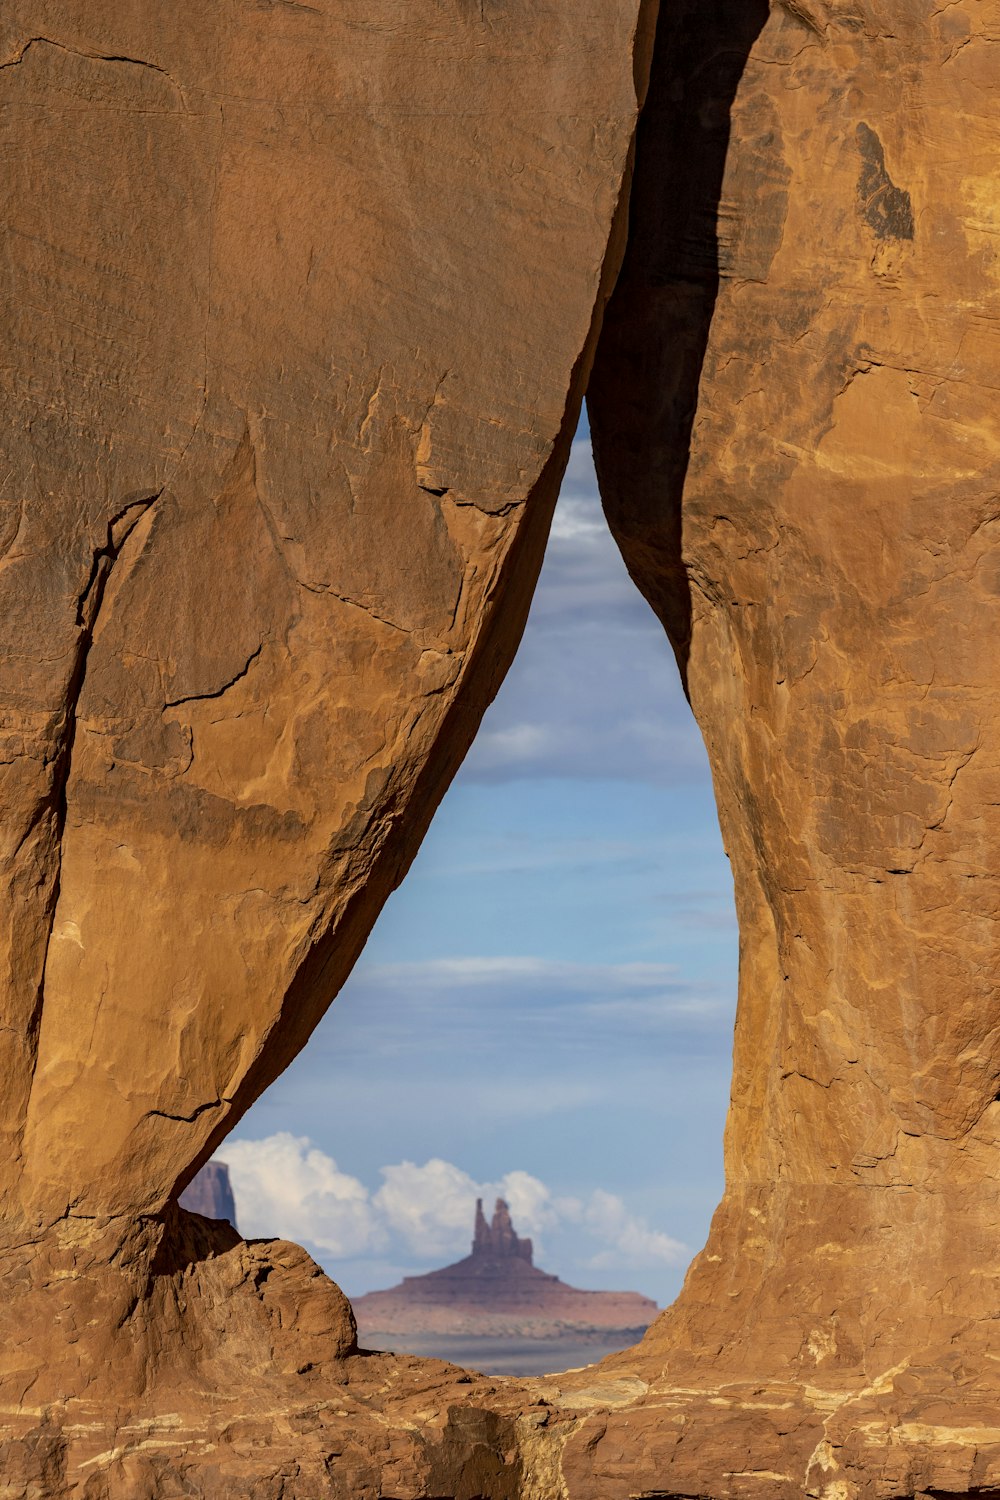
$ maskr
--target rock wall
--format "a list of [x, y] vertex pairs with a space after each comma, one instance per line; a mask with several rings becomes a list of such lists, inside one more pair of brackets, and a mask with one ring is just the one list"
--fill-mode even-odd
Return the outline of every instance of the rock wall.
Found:
[[416, 9], [393, 0], [328, 6], [165, 3], [125, 9], [110, 0], [36, 0], [6, 8], [0, 38], [10, 221], [6, 231], [14, 356], [5, 370], [3, 573], [7, 946], [3, 1036], [7, 1142], [0, 1189], [34, 1221], [161, 1208], [304, 1042], [349, 969], [383, 899], [402, 875], [519, 638], [582, 390], [637, 107], [632, 55], [640, 1], [608, 7], [428, 0]]
[[[0, 1078], [0, 1256], [7, 1294], [0, 1316], [0, 1403], [11, 1424], [0, 1473], [97, 1495], [181, 1493], [224, 1427], [231, 1460], [203, 1464], [211, 1493], [256, 1494], [289, 1464], [329, 1494], [328, 1457], [292, 1426], [286, 1456], [247, 1458], [254, 1445], [279, 1445], [280, 1414], [323, 1399], [329, 1366], [355, 1346], [346, 1302], [294, 1246], [244, 1247], [228, 1231], [179, 1214], [171, 1203], [244, 1111], [304, 1043], [346, 976], [386, 895], [398, 883], [512, 656], [523, 626], [605, 305], [621, 257], [631, 145], [653, 37], [652, 0], [319, 0], [149, 0], [13, 0], [0, 19], [6, 325], [0, 467]], [[131, 1478], [116, 1455], [125, 1431], [141, 1446], [169, 1412], [189, 1431], [185, 1476], [151, 1479], [149, 1448]], [[345, 1493], [360, 1496], [380, 1461], [343, 1463]], [[353, 1443], [384, 1442], [383, 1422], [351, 1427]], [[256, 1434], [230, 1431], [235, 1390]]]
[[[741, 921], [740, 990], [726, 1150], [727, 1194], [678, 1302], [652, 1329], [630, 1369], [652, 1383], [640, 1408], [579, 1440], [570, 1495], [661, 1493], [860, 1496], [998, 1492], [1000, 1435], [995, 1422], [1000, 1053], [996, 927], [1000, 705], [995, 688], [999, 425], [995, 401], [1000, 295], [995, 236], [1000, 137], [995, 116], [998, 8], [893, 0], [678, 3], [665, 13], [638, 150], [628, 257], [607, 317], [588, 399], [607, 514], [633, 576], [665, 623], [708, 747]], [[676, 1395], [682, 1385], [710, 1387], [716, 1408]]]

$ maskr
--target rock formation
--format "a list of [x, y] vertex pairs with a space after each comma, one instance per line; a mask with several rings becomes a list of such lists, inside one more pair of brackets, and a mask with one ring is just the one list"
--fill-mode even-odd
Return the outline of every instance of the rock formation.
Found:
[[507, 1264], [513, 1259], [519, 1259], [533, 1265], [533, 1245], [530, 1239], [518, 1237], [514, 1229], [508, 1205], [504, 1199], [497, 1198], [491, 1222], [486, 1222], [481, 1199], [477, 1199], [476, 1205], [471, 1256], [478, 1266], [493, 1262]]
[[211, 1219], [227, 1221], [233, 1228], [237, 1228], [236, 1206], [228, 1168], [223, 1162], [212, 1160], [202, 1167], [178, 1199], [179, 1207]]
[[[357, 1498], [386, 1464], [384, 1421], [315, 1420], [302, 1415], [336, 1389], [355, 1334], [347, 1302], [295, 1246], [252, 1244], [175, 1208], [176, 1198], [243, 1112], [302, 1046], [348, 972], [386, 895], [400, 881], [520, 637], [624, 234], [629, 155], [652, 43], [654, 0], [253, 0], [147, 0], [11, 0], [0, 23], [6, 346], [0, 487], [0, 786], [3, 800], [0, 1031], [2, 1093], [0, 1399], [9, 1419], [0, 1456], [4, 1482], [87, 1495], [330, 1493], [329, 1464], [346, 1424], [360, 1457], [337, 1465], [343, 1492]], [[426, 1469], [440, 1495], [477, 1446], [449, 1436], [446, 1402], [425, 1437], [393, 1439], [411, 1487]], [[361, 1388], [400, 1384], [386, 1360], [356, 1369]]]
[[640, 133], [627, 260], [606, 320], [588, 397], [605, 508], [633, 576], [665, 623], [708, 747], [741, 923], [740, 987], [723, 1203], [677, 1303], [654, 1327], [626, 1372], [650, 1384], [642, 1400], [579, 1431], [563, 1457], [570, 1495], [822, 1496], [826, 1499], [1000, 1493], [997, 1222], [1000, 1217], [1000, 1053], [996, 929], [1000, 703], [995, 684], [998, 578], [997, 258], [997, 7], [896, 0], [679, 1], [663, 11], [649, 102]]
[[740, 909], [741, 973], [725, 1200], [680, 1298], [634, 1353], [530, 1391], [391, 1356], [358, 1357], [348, 1304], [296, 1246], [252, 1243], [173, 1206], [177, 1193], [308, 1037], [409, 860], [516, 646], [626, 228], [624, 189], [654, 20], [653, 0], [223, 0], [209, 8], [189, 0], [12, 0], [0, 23], [7, 327], [0, 499], [3, 1168], [0, 1475], [11, 1499], [166, 1500], [172, 1496], [619, 1500], [636, 1495], [881, 1500], [1000, 1492], [997, 1355], [1000, 1042], [996, 997], [998, 706], [992, 667], [997, 624], [997, 3], [989, 0], [675, 0], [663, 7], [623, 273], [606, 318], [590, 391], [599, 471], [610, 519], [633, 576], [665, 623], [709, 748]]
[[427, 1333], [495, 1338], [513, 1337], [551, 1340], [609, 1329], [638, 1336], [658, 1312], [655, 1302], [637, 1293], [588, 1291], [570, 1287], [533, 1264], [532, 1240], [516, 1236], [506, 1201], [497, 1199], [492, 1221], [487, 1223], [478, 1199], [471, 1254], [452, 1265], [421, 1275], [405, 1277], [399, 1287], [370, 1293], [352, 1301], [360, 1342], [385, 1336]]
[[33, 1223], [161, 1210], [304, 1042], [344, 978], [386, 893], [399, 881], [519, 638], [591, 355], [595, 314], [616, 267], [609, 250], [636, 114], [638, 3], [587, 6], [350, 0], [336, 6], [155, 3], [136, 9], [79, 0], [8, 5], [0, 45], [9, 202], [9, 293], [16, 315], [6, 411], [2, 591], [8, 709], [2, 726], [6, 824], [5, 1201]]

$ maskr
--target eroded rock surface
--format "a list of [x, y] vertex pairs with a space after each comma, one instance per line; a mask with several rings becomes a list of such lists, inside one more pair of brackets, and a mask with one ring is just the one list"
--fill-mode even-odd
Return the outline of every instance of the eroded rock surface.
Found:
[[2, 1191], [42, 1223], [70, 1213], [156, 1211], [302, 1044], [346, 973], [384, 896], [402, 874], [519, 636], [576, 410], [636, 113], [635, 38], [641, 4], [423, 3], [144, 5], [36, 0], [6, 7], [0, 33], [12, 359], [6, 364], [2, 543], [6, 944], [3, 1031], [6, 1127]]
[[[6, 345], [0, 485], [0, 890], [0, 1195], [5, 1302], [0, 1318], [0, 1399], [23, 1445], [2, 1474], [60, 1474], [86, 1496], [154, 1493], [151, 1449], [119, 1475], [119, 1429], [187, 1410], [209, 1448], [220, 1440], [212, 1405], [262, 1381], [241, 1410], [295, 1408], [295, 1385], [351, 1349], [354, 1329], [339, 1293], [294, 1248], [219, 1242], [169, 1205], [243, 1111], [302, 1046], [351, 966], [387, 893], [399, 882], [519, 639], [624, 232], [623, 194], [654, 19], [648, 0], [418, 0], [221, 1], [13, 0], [0, 19]], [[214, 1457], [217, 1493], [229, 1460]]]
[[1000, 1492], [997, 1355], [1000, 1038], [996, 1006], [997, 563], [997, 0], [676, 0], [665, 12], [642, 140], [628, 260], [606, 322], [591, 392], [599, 471], [610, 518], [633, 575], [666, 624], [711, 754], [743, 935], [726, 1198], [679, 1300], [634, 1352], [533, 1387], [471, 1378], [442, 1364], [359, 1354], [345, 1299], [295, 1246], [254, 1245], [170, 1208], [172, 1196], [310, 1033], [408, 859], [518, 640], [620, 236], [615, 228], [652, 9], [636, 0], [457, 0], [125, 6], [99, 0], [9, 5], [0, 23], [9, 296], [2, 509], [3, 1101], [2, 1478], [12, 1496], [160, 1497], [554, 1499], [986, 1496]]

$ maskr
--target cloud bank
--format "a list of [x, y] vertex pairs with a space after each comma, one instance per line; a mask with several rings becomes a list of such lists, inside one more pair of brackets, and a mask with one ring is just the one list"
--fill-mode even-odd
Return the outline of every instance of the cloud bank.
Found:
[[469, 1253], [475, 1199], [480, 1196], [489, 1206], [497, 1195], [506, 1198], [519, 1233], [533, 1236], [540, 1256], [548, 1243], [570, 1230], [579, 1247], [576, 1264], [601, 1269], [639, 1269], [681, 1265], [689, 1254], [685, 1245], [631, 1213], [618, 1195], [598, 1188], [585, 1197], [562, 1196], [529, 1172], [513, 1169], [494, 1182], [479, 1182], [456, 1164], [434, 1157], [421, 1165], [406, 1161], [381, 1168], [381, 1185], [372, 1192], [361, 1180], [341, 1170], [334, 1159], [305, 1138], [283, 1131], [262, 1139], [228, 1140], [223, 1153], [232, 1179], [241, 1231], [251, 1237], [281, 1237], [303, 1242], [342, 1260], [354, 1260], [368, 1253], [387, 1256], [401, 1263], [437, 1264]]

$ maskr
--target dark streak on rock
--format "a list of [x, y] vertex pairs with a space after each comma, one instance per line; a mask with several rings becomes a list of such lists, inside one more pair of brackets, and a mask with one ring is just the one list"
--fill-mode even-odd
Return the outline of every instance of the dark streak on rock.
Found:
[[108, 523], [105, 542], [94, 550], [91, 571], [86, 585], [77, 602], [76, 624], [85, 627], [85, 635], [81, 640], [81, 648], [85, 655], [89, 647], [106, 586], [112, 568], [133, 529], [147, 509], [159, 498], [160, 492], [128, 502]]
[[886, 170], [883, 144], [878, 135], [866, 122], [857, 125], [856, 134], [861, 160], [857, 191], [860, 209], [865, 221], [879, 239], [914, 240], [914, 224], [910, 194], [893, 183]]
[[65, 706], [47, 794], [34, 811], [30, 827], [22, 838], [20, 848], [37, 825], [45, 819], [54, 828], [55, 870], [45, 908], [46, 935], [39, 984], [26, 1030], [35, 1043], [41, 1019], [47, 958], [61, 887], [62, 844], [67, 820], [67, 793], [77, 729], [77, 709], [83, 690], [90, 650], [109, 577], [129, 537], [142, 516], [160, 497], [162, 490], [128, 501], [107, 523], [105, 540], [94, 552], [88, 579], [77, 600], [76, 623], [79, 629], [75, 654], [65, 690]]

